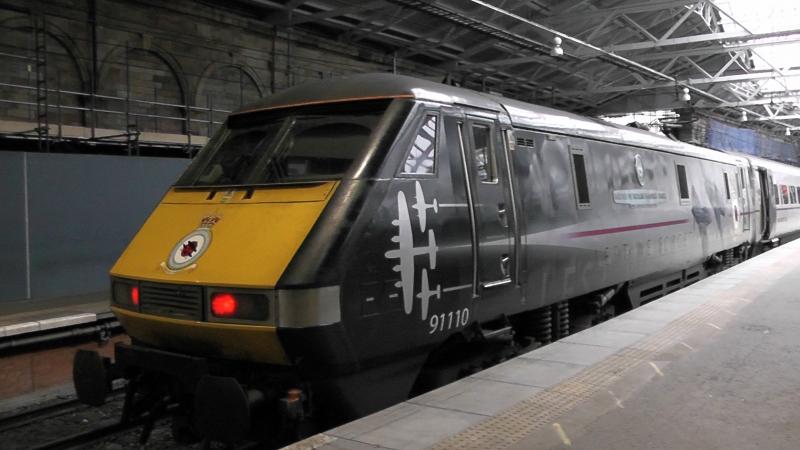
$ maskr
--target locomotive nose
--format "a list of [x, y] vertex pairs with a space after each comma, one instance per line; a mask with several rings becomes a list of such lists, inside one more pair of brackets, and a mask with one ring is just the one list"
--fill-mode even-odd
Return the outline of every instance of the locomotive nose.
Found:
[[311, 185], [250, 190], [245, 189], [222, 194], [206, 191], [183, 191], [174, 189], [168, 193], [137, 234], [112, 269], [112, 277], [143, 279], [155, 282], [195, 284], [200, 280], [207, 285], [250, 287], [274, 287], [281, 275], [323, 211], [338, 182], [322, 182]]

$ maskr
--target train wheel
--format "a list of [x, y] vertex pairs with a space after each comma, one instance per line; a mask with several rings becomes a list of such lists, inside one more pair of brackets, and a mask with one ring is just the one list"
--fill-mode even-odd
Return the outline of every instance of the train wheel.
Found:
[[178, 414], [172, 417], [171, 428], [171, 435], [176, 442], [183, 445], [196, 443], [200, 441], [200, 437], [192, 426], [191, 418], [187, 415], [182, 414]]

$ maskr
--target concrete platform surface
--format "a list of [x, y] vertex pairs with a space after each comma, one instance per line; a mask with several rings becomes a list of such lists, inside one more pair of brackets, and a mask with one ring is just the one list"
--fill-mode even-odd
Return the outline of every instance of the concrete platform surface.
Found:
[[567, 449], [800, 449], [800, 241], [794, 241], [609, 321], [459, 381], [374, 414], [294, 444], [291, 448], [353, 449], [379, 448], [400, 449]]
[[0, 303], [0, 338], [16, 336], [42, 331], [95, 322], [100, 318], [110, 317], [110, 295], [108, 291], [101, 291], [77, 296], [60, 297], [42, 300], [32, 300]]

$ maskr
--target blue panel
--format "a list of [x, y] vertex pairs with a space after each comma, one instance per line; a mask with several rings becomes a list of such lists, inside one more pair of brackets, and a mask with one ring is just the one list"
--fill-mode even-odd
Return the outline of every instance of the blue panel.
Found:
[[740, 128], [710, 118], [707, 139], [709, 147], [719, 150], [740, 152], [798, 165], [797, 148], [792, 144], [776, 139], [770, 139], [760, 134], [755, 130], [747, 128]]
[[0, 266], [0, 300], [14, 300], [26, 298], [25, 241], [25, 232], [23, 158], [23, 153], [0, 152], [0, 212]]
[[108, 288], [108, 270], [168, 188], [188, 164], [188, 160], [161, 158], [141, 158], [89, 155], [29, 154], [30, 233], [33, 298], [43, 298], [102, 290]]

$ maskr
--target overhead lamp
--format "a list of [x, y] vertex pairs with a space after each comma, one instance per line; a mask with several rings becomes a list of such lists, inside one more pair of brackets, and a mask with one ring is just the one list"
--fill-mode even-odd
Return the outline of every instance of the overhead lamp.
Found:
[[749, 120], [748, 119], [747, 112], [743, 110], [741, 113], [740, 120], [741, 122], [745, 122]]
[[564, 52], [562, 46], [561, 48], [562, 40], [560, 37], [556, 36], [553, 39], [553, 41], [554, 45], [550, 52], [550, 55], [556, 57], [563, 56]]
[[684, 87], [683, 89], [683, 93], [681, 97], [681, 100], [688, 102], [691, 100], [690, 90], [688, 87]]
[[785, 136], [791, 136], [791, 130], [788, 126], [785, 130]]

